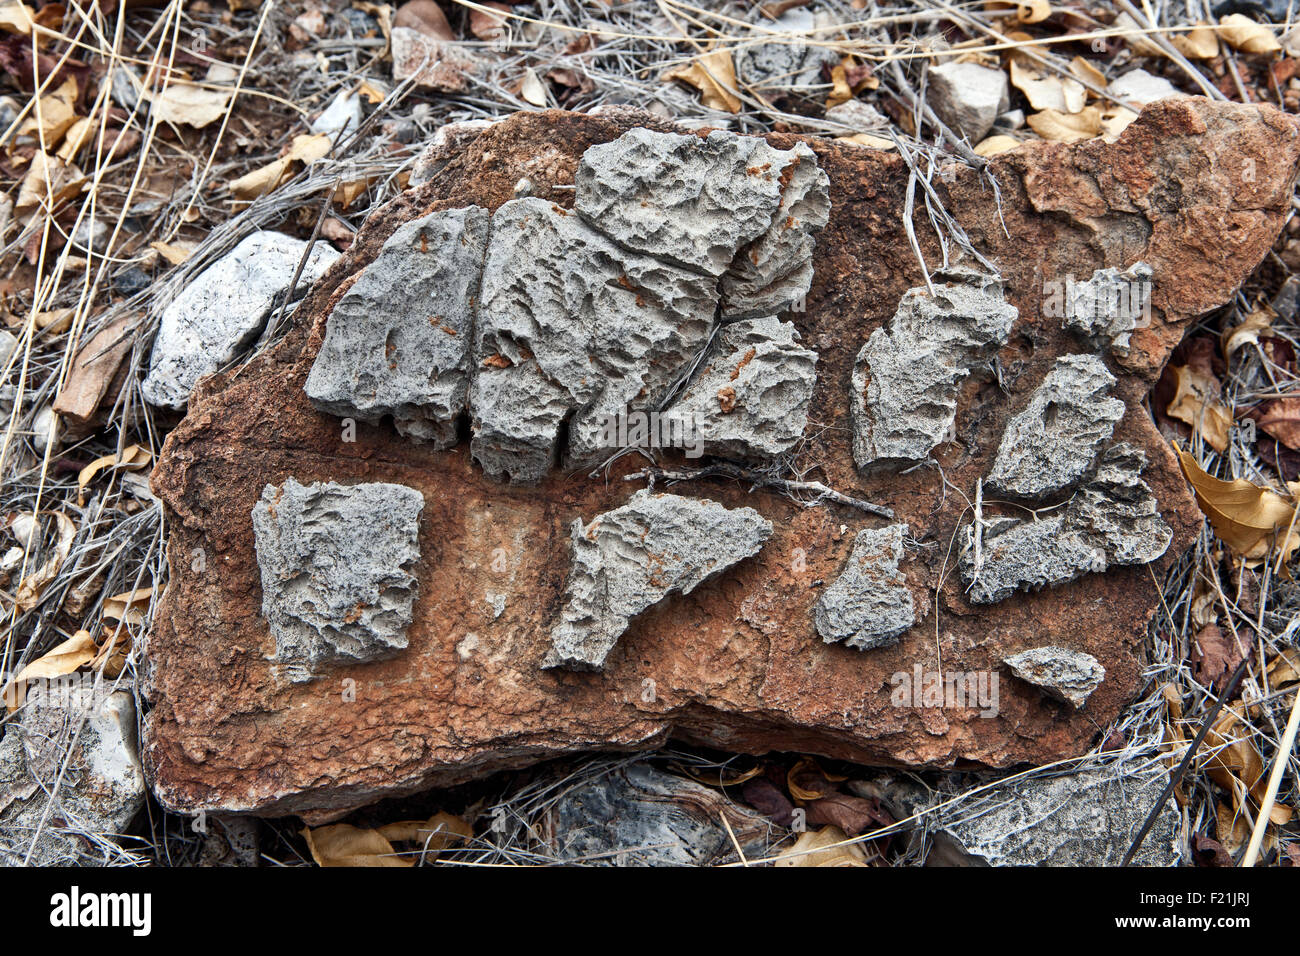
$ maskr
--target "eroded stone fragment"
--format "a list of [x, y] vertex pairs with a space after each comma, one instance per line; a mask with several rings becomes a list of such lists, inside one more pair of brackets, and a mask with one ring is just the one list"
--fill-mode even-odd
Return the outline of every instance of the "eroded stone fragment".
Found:
[[383, 415], [392, 415], [397, 432], [444, 448], [456, 444], [456, 418], [465, 408], [472, 366], [473, 312], [489, 230], [489, 215], [478, 206], [434, 212], [399, 227], [338, 303], [326, 321], [325, 339], [306, 382], [306, 395], [319, 410], [376, 423]]
[[1131, 334], [1149, 310], [1152, 270], [1146, 264], [1139, 262], [1123, 271], [1113, 268], [1097, 270], [1088, 282], [1078, 283], [1068, 282], [1064, 284], [1064, 326], [1077, 334], [1096, 348], [1110, 348], [1121, 356], [1129, 354]]
[[[1169, 769], [1158, 762], [1142, 767], [1115, 765], [1059, 776], [1023, 779], [996, 788], [974, 805], [966, 800], [942, 816], [936, 824], [957, 839], [967, 853], [995, 866], [1118, 866], [1169, 778]], [[1169, 800], [1131, 863], [1136, 866], [1173, 866], [1179, 859], [1179, 816], [1174, 801]]]
[[602, 670], [606, 657], [633, 617], [672, 594], [690, 594], [702, 581], [757, 553], [772, 533], [772, 524], [751, 508], [728, 509], [714, 501], [641, 490], [626, 505], [598, 516], [587, 526], [578, 518], [572, 525], [572, 560], [560, 622], [551, 631], [552, 646], [542, 666], [587, 670]]
[[735, 318], [777, 313], [805, 294], [811, 281], [812, 233], [824, 226], [829, 213], [828, 180], [810, 149], [802, 143], [789, 150], [774, 149], [762, 139], [716, 130], [704, 138], [636, 128], [609, 143], [590, 147], [584, 154], [576, 176], [575, 210], [591, 224], [621, 245], [715, 277], [723, 277], [723, 316]]
[[577, 464], [593, 461], [603, 449], [601, 433], [609, 419], [624, 410], [657, 408], [708, 341], [716, 309], [715, 282], [709, 277], [619, 247], [573, 215], [537, 198], [511, 200], [497, 209], [483, 276], [475, 346], [478, 366], [471, 391], [472, 454], [490, 477], [524, 483], [538, 481], [556, 460], [562, 423], [568, 421], [568, 460]]
[[770, 457], [787, 452], [797, 444], [806, 427], [808, 408], [816, 379], [817, 353], [799, 345], [799, 336], [793, 325], [771, 316], [732, 323], [720, 329], [700, 372], [668, 411], [695, 426], [706, 453], [739, 458]]
[[1172, 531], [1161, 516], [1156, 499], [1139, 476], [1146, 463], [1145, 454], [1121, 442], [1105, 450], [1094, 473], [1062, 509], [1040, 519], [1001, 517], [987, 520], [977, 543], [975, 524], [963, 529], [963, 551], [960, 567], [970, 601], [979, 604], [996, 603], [1022, 589], [1037, 589], [1066, 583], [1092, 572], [1103, 572], [1112, 566], [1150, 563], [1164, 553], [1172, 538]]
[[1123, 402], [1109, 395], [1116, 381], [1100, 358], [1094, 355], [1068, 355], [1060, 357], [1030, 398], [1027, 407], [1009, 420], [986, 484], [995, 492], [1029, 498], [1039, 498], [1067, 489], [1086, 474], [1126, 410]]
[[[308, 247], [307, 242], [279, 233], [262, 230], [245, 238], [229, 253], [197, 276], [164, 308], [153, 347], [149, 374], [142, 385], [142, 395], [152, 405], [183, 410], [196, 383], [235, 358], [259, 336], [278, 298], [286, 292]], [[319, 242], [312, 247], [298, 280], [297, 291], [302, 294], [339, 256], [328, 243]]]
[[958, 136], [965, 136], [973, 146], [989, 134], [998, 116], [1009, 109], [1009, 90], [1006, 72], [972, 63], [950, 62], [930, 68], [927, 73], [927, 99], [938, 115]]
[[412, 570], [419, 557], [418, 520], [425, 501], [419, 491], [394, 483], [369, 483], [345, 486], [330, 482], [302, 485], [290, 477], [279, 488], [268, 484], [252, 513], [257, 558], [263, 593], [263, 612], [276, 643], [276, 658], [286, 679], [297, 683], [313, 679], [323, 664], [339, 660], [362, 661], [379, 659], [405, 648], [416, 588]]
[[875, 330], [857, 355], [852, 378], [853, 454], [857, 467], [864, 470], [925, 460], [955, 422], [959, 387], [975, 365], [987, 361], [1005, 340], [1018, 314], [1016, 308], [1005, 301], [1000, 282], [974, 281], [936, 285], [933, 296], [926, 288], [914, 288], [905, 293], [889, 326]]
[[754, 8], [754, 19], [761, 25], [764, 34], [780, 36], [771, 42], [746, 43], [740, 46], [735, 57], [735, 68], [738, 75], [748, 86], [754, 87], [770, 100], [792, 92], [807, 92], [810, 86], [823, 86], [822, 67], [834, 65], [840, 61], [835, 51], [815, 42], [810, 44], [806, 38], [816, 38], [817, 16], [807, 8], [790, 9], [773, 20]]
[[815, 623], [818, 632], [826, 643], [842, 643], [859, 650], [868, 650], [896, 643], [899, 637], [916, 623], [916, 612], [913, 597], [898, 569], [904, 553], [903, 542], [908, 529], [906, 524], [894, 524], [882, 529], [863, 529], [857, 533], [847, 567], [819, 599], [815, 611]]
[[408, 27], [396, 27], [391, 30], [391, 46], [393, 79], [399, 82], [414, 78], [415, 85], [440, 91], [453, 93], [463, 91], [468, 83], [468, 77], [480, 72], [484, 64], [482, 58], [474, 54], [467, 45], [452, 41], [443, 41]]
[[1019, 678], [1040, 687], [1051, 696], [1071, 704], [1077, 709], [1083, 707], [1090, 695], [1104, 681], [1105, 669], [1097, 659], [1090, 654], [1074, 651], [1056, 645], [1050, 645], [1030, 649], [1005, 657], [1004, 661]]

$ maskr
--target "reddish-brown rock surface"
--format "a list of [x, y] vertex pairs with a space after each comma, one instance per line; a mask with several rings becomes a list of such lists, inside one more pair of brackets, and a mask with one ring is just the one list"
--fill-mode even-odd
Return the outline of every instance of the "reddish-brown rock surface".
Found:
[[[494, 210], [526, 176], [539, 196], [566, 208], [582, 150], [622, 134], [636, 119], [548, 112], [518, 115], [482, 134], [432, 178], [374, 215], [348, 252], [314, 288], [284, 342], [237, 374], [208, 378], [168, 440], [153, 482], [169, 513], [171, 580], [152, 635], [146, 763], [156, 794], [168, 806], [327, 816], [382, 796], [453, 783], [575, 750], [649, 748], [670, 737], [738, 752], [799, 751], [869, 763], [1003, 766], [1079, 755], [1137, 691], [1142, 648], [1162, 572], [1191, 539], [1201, 520], [1171, 453], [1140, 404], [1191, 317], [1222, 304], [1264, 255], [1282, 226], [1300, 155], [1300, 128], [1276, 110], [1185, 99], [1150, 106], [1116, 143], [1033, 144], [991, 161], [1001, 199], [975, 171], [962, 167], [934, 180], [946, 207], [1007, 278], [1007, 296], [1021, 314], [999, 358], [1003, 390], [991, 374], [966, 380], [953, 440], [935, 450], [949, 487], [933, 467], [861, 478], [850, 454], [849, 383], [855, 356], [869, 334], [890, 318], [905, 291], [924, 282], [901, 221], [908, 171], [898, 155], [809, 139], [830, 182], [831, 222], [817, 238], [814, 281], [806, 312], [792, 315], [805, 345], [821, 355], [800, 471], [845, 493], [890, 506], [920, 541], [900, 566], [926, 615], [895, 646], [864, 652], [822, 642], [813, 628], [813, 604], [844, 567], [857, 529], [886, 522], [833, 503], [805, 509], [770, 491], [716, 478], [674, 485], [672, 491], [757, 508], [776, 528], [763, 551], [685, 596], [674, 596], [635, 619], [598, 674], [541, 669], [569, 570], [569, 524], [618, 506], [645, 483], [621, 480], [640, 460], [625, 455], [600, 479], [558, 471], [537, 488], [511, 487], [486, 479], [464, 444], [442, 453], [397, 436], [391, 427], [358, 424], [355, 443], [341, 441], [340, 421], [311, 408], [302, 391], [332, 305], [399, 223], [429, 211], [476, 203]], [[1148, 482], [1176, 536], [1164, 558], [979, 608], [966, 601], [956, 569], [958, 535], [978, 478], [987, 474], [1005, 424], [1060, 353], [1078, 350], [1057, 319], [1043, 316], [1043, 282], [1139, 261], [1153, 266], [1153, 323], [1135, 334], [1116, 393], [1128, 406], [1114, 436], [1146, 450]], [[397, 481], [422, 491], [420, 588], [407, 649], [389, 661], [346, 666], [306, 684], [277, 683], [269, 665], [275, 644], [264, 618], [250, 513], [265, 484], [298, 481]], [[1006, 654], [1047, 643], [1089, 653], [1105, 664], [1107, 678], [1079, 712], [1010, 677], [999, 662]], [[915, 666], [1001, 673], [999, 712], [892, 707], [890, 676]], [[915, 226], [931, 269], [942, 257], [923, 210]]]

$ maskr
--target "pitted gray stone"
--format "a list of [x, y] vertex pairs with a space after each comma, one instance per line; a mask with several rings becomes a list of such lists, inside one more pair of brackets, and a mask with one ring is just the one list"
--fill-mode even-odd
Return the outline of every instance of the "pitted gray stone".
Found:
[[908, 529], [906, 524], [895, 524], [882, 529], [863, 529], [857, 533], [847, 567], [836, 580], [820, 597], [815, 609], [815, 626], [826, 643], [841, 642], [853, 648], [864, 651], [897, 643], [899, 637], [916, 623], [916, 612], [913, 597], [898, 569], [904, 553], [904, 538]]
[[306, 393], [316, 408], [343, 417], [353, 417], [373, 423], [390, 414], [399, 433], [445, 448], [457, 443], [457, 418], [465, 409], [472, 367], [473, 307], [489, 233], [489, 216], [481, 207], [471, 207], [435, 212], [400, 226], [340, 300], [326, 321], [325, 339], [307, 380]]
[[537, 198], [505, 202], [495, 214], [482, 285], [475, 342], [478, 367], [471, 391], [472, 454], [490, 476], [520, 482], [537, 482], [556, 461], [562, 423], [568, 421], [567, 461], [574, 464], [590, 463], [602, 452], [602, 433], [609, 418], [629, 409], [655, 409], [709, 341], [718, 297], [714, 279], [618, 246], [573, 215]]
[[1085, 283], [1066, 283], [1063, 288], [1063, 326], [1076, 333], [1095, 348], [1109, 348], [1119, 355], [1127, 355], [1130, 349], [1132, 333], [1149, 311], [1152, 269], [1140, 261], [1123, 271], [1113, 268], [1099, 270]]
[[1009, 420], [986, 484], [995, 492], [1027, 498], [1041, 498], [1070, 488], [1088, 472], [1126, 410], [1123, 402], [1109, 395], [1117, 381], [1097, 355], [1068, 355], [1060, 357], [1030, 398], [1026, 408]]
[[1077, 709], [1083, 707], [1089, 697], [1104, 680], [1106, 670], [1097, 659], [1089, 654], [1053, 645], [1048, 645], [1029, 649], [1003, 658], [1016, 677], [1041, 688], [1051, 696], [1068, 703]]
[[912, 289], [905, 293], [889, 326], [875, 330], [856, 357], [852, 378], [853, 455], [858, 468], [865, 470], [924, 461], [954, 425], [960, 385], [975, 366], [988, 361], [1005, 341], [1018, 314], [1016, 308], [1005, 301], [1000, 283], [989, 279], [936, 285], [932, 295], [926, 287]]
[[641, 491], [635, 493], [626, 505], [600, 515], [585, 526], [580, 518], [572, 523], [572, 560], [561, 617], [551, 632], [552, 647], [542, 666], [598, 671], [632, 618], [672, 594], [689, 594], [704, 580], [757, 553], [772, 534], [772, 524], [751, 508], [728, 509], [715, 501]]
[[735, 54], [735, 70], [740, 79], [770, 99], [793, 93], [811, 93], [810, 87], [824, 87], [822, 67], [831, 68], [840, 61], [835, 51], [815, 42], [818, 16], [806, 8], [789, 9], [773, 21], [756, 6], [750, 16], [768, 34], [785, 34], [772, 42], [744, 43]]
[[805, 144], [779, 151], [761, 139], [717, 130], [703, 137], [633, 129], [610, 143], [593, 146], [585, 152], [575, 179], [575, 210], [592, 225], [623, 246], [717, 278], [723, 276], [723, 316], [732, 319], [780, 312], [807, 293], [811, 280], [812, 233], [825, 225], [829, 214], [828, 179]]
[[816, 377], [817, 353], [799, 345], [799, 335], [792, 324], [771, 317], [743, 320], [724, 326], [719, 332], [699, 372], [667, 412], [695, 425], [706, 453], [739, 458], [762, 458], [776, 456], [791, 450], [803, 436]]
[[1113, 566], [1149, 563], [1164, 554], [1172, 539], [1172, 531], [1160, 515], [1156, 499], [1140, 475], [1146, 464], [1143, 452], [1121, 442], [1105, 450], [1094, 473], [1064, 507], [1043, 518], [986, 518], [983, 531], [977, 538], [974, 524], [963, 529], [963, 553], [959, 563], [970, 601], [979, 604], [997, 603], [1022, 589], [1036, 589], [1062, 584], [1094, 572], [1103, 572]]
[[276, 643], [276, 657], [284, 676], [295, 683], [314, 679], [324, 664], [335, 661], [366, 661], [385, 658], [405, 648], [417, 586], [411, 569], [419, 558], [418, 531], [424, 500], [420, 492], [400, 484], [370, 483], [346, 486], [328, 482], [303, 486], [290, 477], [279, 488], [268, 484], [251, 514], [263, 593], [263, 612]]

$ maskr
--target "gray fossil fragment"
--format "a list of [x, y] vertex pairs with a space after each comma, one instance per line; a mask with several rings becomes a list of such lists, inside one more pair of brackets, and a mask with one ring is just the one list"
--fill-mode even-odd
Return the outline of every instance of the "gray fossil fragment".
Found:
[[268, 485], [251, 513], [263, 593], [263, 611], [276, 642], [276, 657], [290, 682], [313, 680], [322, 664], [338, 660], [365, 661], [383, 658], [405, 648], [417, 584], [410, 567], [419, 559], [418, 522], [424, 503], [422, 494], [411, 488], [393, 483], [370, 483], [347, 486], [329, 482], [303, 486], [290, 477], [279, 487]]
[[823, 65], [832, 66], [839, 62], [835, 51], [815, 43], [810, 44], [804, 37], [816, 38], [817, 17], [811, 10], [800, 8], [788, 10], [772, 21], [755, 9], [754, 19], [768, 31], [786, 34], [779, 41], [741, 44], [735, 56], [735, 71], [745, 83], [758, 89], [767, 99], [776, 98], [790, 92], [807, 92], [810, 87], [824, 84], [821, 73]]
[[984, 529], [977, 542], [975, 524], [963, 528], [963, 553], [959, 564], [969, 599], [976, 604], [996, 603], [1023, 589], [1037, 589], [1069, 582], [1091, 572], [1103, 572], [1113, 566], [1149, 563], [1164, 554], [1172, 539], [1172, 531], [1160, 515], [1157, 501], [1140, 475], [1145, 465], [1145, 454], [1125, 443], [1117, 443], [1104, 452], [1094, 472], [1063, 508], [1042, 519], [998, 517], [984, 522]]
[[771, 457], [791, 450], [802, 436], [807, 422], [808, 409], [816, 379], [817, 352], [801, 347], [798, 334], [792, 324], [771, 316], [734, 322], [720, 329], [701, 370], [667, 412], [695, 425], [705, 453], [742, 458]]
[[824, 226], [829, 214], [828, 179], [805, 144], [779, 151], [761, 139], [716, 130], [703, 138], [636, 128], [613, 141], [586, 149], [575, 179], [575, 209], [587, 222], [623, 246], [723, 280], [723, 317], [738, 318], [777, 313], [805, 295], [812, 280], [812, 233]]
[[1009, 656], [1003, 659], [1017, 677], [1041, 688], [1051, 696], [1071, 704], [1077, 709], [1083, 707], [1089, 697], [1104, 680], [1106, 670], [1093, 655], [1052, 645], [1029, 649]]
[[[1112, 268], [1097, 270], [1089, 280], [1081, 283], [1067, 282], [1062, 285], [1064, 300], [1059, 306], [1063, 313], [1063, 326], [1076, 333], [1096, 348], [1110, 348], [1119, 355], [1128, 355], [1131, 335], [1149, 309], [1152, 269], [1139, 261], [1125, 271]], [[1044, 309], [1049, 311], [1058, 307], [1052, 303]]]
[[1018, 313], [1015, 307], [1005, 301], [1000, 283], [988, 280], [936, 285], [932, 296], [926, 288], [914, 288], [905, 293], [889, 326], [875, 330], [857, 355], [852, 376], [853, 457], [860, 470], [924, 461], [954, 425], [959, 387], [973, 367], [988, 360], [1006, 339]]
[[1031, 396], [1025, 409], [1011, 418], [1004, 433], [987, 482], [994, 492], [1030, 498], [1042, 498], [1070, 487], [1087, 473], [1125, 411], [1124, 402], [1108, 396], [1117, 381], [1097, 355], [1067, 355], [1060, 357]]
[[815, 608], [815, 623], [818, 632], [826, 643], [842, 642], [859, 651], [895, 644], [900, 636], [915, 624], [916, 616], [913, 597], [897, 567], [903, 556], [903, 541], [908, 529], [906, 524], [894, 524], [882, 529], [863, 529], [857, 534], [846, 568], [836, 580], [820, 597]]
[[478, 366], [471, 390], [473, 456], [490, 476], [521, 482], [537, 482], [557, 459], [561, 425], [568, 423], [567, 460], [577, 464], [593, 461], [602, 450], [602, 432], [610, 418], [626, 410], [655, 408], [709, 340], [718, 298], [711, 278], [617, 246], [577, 217], [540, 199], [528, 198], [504, 203], [495, 213], [482, 284], [474, 350]]
[[552, 647], [542, 665], [547, 668], [561, 667], [579, 670], [598, 670], [632, 618], [674, 593], [687, 594], [706, 579], [757, 553], [772, 533], [772, 524], [751, 508], [728, 509], [715, 501], [641, 491], [635, 493], [626, 505], [600, 515], [586, 525], [579, 519], [572, 524], [572, 560], [561, 617], [551, 633]]
[[162, 310], [150, 360], [150, 371], [142, 386], [142, 396], [152, 405], [183, 410], [196, 383], [231, 361], [256, 340], [264, 328], [273, 307], [289, 289], [299, 265], [307, 257], [295, 291], [300, 295], [336, 261], [339, 255], [328, 243], [318, 242], [309, 248], [307, 242], [277, 232], [259, 231], [244, 238], [232, 250], [198, 275]]
[[399, 227], [338, 303], [326, 321], [325, 339], [306, 382], [306, 394], [316, 408], [333, 414], [373, 422], [390, 414], [399, 433], [445, 448], [456, 444], [456, 419], [465, 408], [472, 366], [473, 306], [489, 234], [489, 215], [479, 206], [434, 212]]

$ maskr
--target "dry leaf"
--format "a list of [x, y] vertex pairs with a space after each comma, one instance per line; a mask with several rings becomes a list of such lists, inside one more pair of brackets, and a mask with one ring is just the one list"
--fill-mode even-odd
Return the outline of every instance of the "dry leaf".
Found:
[[1259, 428], [1294, 450], [1300, 450], [1300, 397], [1287, 397], [1269, 402], [1256, 413], [1251, 415]]
[[46, 311], [35, 312], [35, 324], [39, 329], [46, 330], [52, 334], [59, 334], [70, 328], [77, 310], [71, 306], [66, 308]]
[[883, 150], [891, 150], [895, 148], [894, 142], [889, 139], [865, 133], [856, 133], [846, 136], [836, 137], [836, 141]]
[[1227, 331], [1223, 340], [1223, 354], [1229, 359], [1236, 350], [1247, 344], [1258, 344], [1260, 335], [1270, 331], [1274, 316], [1270, 309], [1260, 308], [1249, 313], [1241, 323]]
[[1131, 16], [1125, 12], [1121, 12], [1116, 16], [1111, 28], [1123, 31], [1122, 36], [1133, 52], [1142, 55], [1160, 57], [1166, 57], [1165, 53], [1160, 46], [1146, 38], [1151, 32], [1150, 28], [1142, 26]]
[[1286, 648], [1272, 659], [1267, 668], [1267, 673], [1270, 685], [1275, 689], [1285, 688], [1300, 681], [1300, 649], [1294, 648]]
[[58, 527], [58, 539], [53, 553], [42, 566], [23, 579], [16, 592], [15, 601], [21, 611], [29, 610], [38, 604], [43, 590], [57, 575], [67, 557], [76, 534], [76, 527], [68, 516], [61, 512], [55, 512], [54, 516]]
[[137, 626], [143, 623], [148, 606], [153, 597], [154, 587], [147, 587], [127, 592], [103, 599], [103, 618], [120, 621], [128, 625]]
[[376, 830], [360, 828], [345, 824], [334, 824], [316, 828], [304, 828], [301, 832], [306, 841], [313, 860], [321, 867], [413, 867], [413, 860], [397, 855], [391, 844]]
[[1165, 411], [1170, 417], [1190, 425], [1216, 451], [1223, 452], [1227, 449], [1233, 420], [1232, 413], [1220, 402], [1221, 386], [1216, 379], [1189, 365], [1172, 368], [1177, 391]]
[[69, 374], [53, 403], [53, 411], [79, 424], [86, 424], [96, 411], [125, 357], [132, 347], [134, 335], [127, 332], [128, 327], [139, 318], [137, 314], [127, 313], [102, 330], [80, 349]]
[[25, 36], [30, 35], [34, 24], [34, 16], [32, 10], [24, 4], [19, 2], [9, 2], [0, 6], [0, 29], [6, 32]]
[[345, 210], [351, 207], [360, 197], [364, 195], [369, 187], [371, 180], [367, 179], [359, 179], [340, 182], [332, 195], [332, 201]]
[[287, 153], [279, 158], [231, 182], [228, 187], [237, 200], [252, 200], [273, 191], [293, 175], [295, 161], [308, 165], [329, 154], [332, 145], [330, 137], [325, 134], [300, 134], [295, 136]]
[[120, 466], [129, 470], [137, 470], [148, 465], [152, 459], [151, 452], [134, 444], [124, 448], [120, 455], [107, 455], [97, 459], [83, 468], [78, 475], [78, 490], [79, 504], [84, 505], [84, 489], [99, 472], [107, 468]]
[[1192, 30], [1171, 36], [1171, 41], [1177, 50], [1189, 59], [1200, 60], [1212, 59], [1218, 55], [1219, 49], [1218, 41], [1214, 28], [1203, 22], [1199, 22]]
[[76, 167], [66, 163], [62, 159], [38, 151], [32, 158], [31, 165], [20, 187], [18, 197], [14, 205], [14, 215], [24, 218], [40, 208], [48, 213], [81, 192], [88, 182]]
[[362, 96], [366, 99], [369, 104], [374, 105], [382, 102], [386, 96], [385, 92], [377, 87], [371, 81], [367, 80], [362, 82], [357, 91]]
[[398, 7], [392, 18], [391, 27], [413, 29], [433, 39], [445, 42], [456, 41], [456, 36], [451, 27], [444, 12], [435, 0], [409, 0]]
[[1105, 88], [1108, 84], [1104, 74], [1088, 60], [1080, 56], [1075, 56], [1068, 67], [1072, 75], [1082, 82], [1088, 83], [1100, 88]]
[[1126, 107], [1115, 107], [1106, 109], [1102, 114], [1101, 121], [1103, 138], [1108, 142], [1113, 142], [1118, 139], [1120, 135], [1138, 116], [1137, 112]]
[[847, 63], [843, 60], [831, 69], [832, 89], [828, 95], [825, 106], [829, 109], [847, 102], [853, 98], [853, 94], [847, 78]]
[[70, 163], [93, 141], [97, 128], [95, 123], [89, 117], [77, 119], [67, 131], [62, 145], [58, 150], [56, 155], [66, 163]]
[[152, 103], [153, 115], [161, 122], [188, 125], [195, 128], [202, 128], [220, 119], [225, 115], [235, 91], [232, 84], [238, 72], [226, 64], [218, 63], [209, 68], [203, 85], [184, 79], [171, 82], [162, 90], [151, 94], [147, 92], [142, 95]]
[[999, 134], [988, 137], [974, 147], [974, 152], [981, 157], [988, 157], [1012, 150], [1021, 145], [1020, 141], [1010, 136]]
[[1077, 80], [1053, 75], [1044, 75], [1020, 63], [1018, 58], [1012, 58], [1010, 66], [1011, 83], [1024, 94], [1034, 110], [1049, 110], [1072, 114], [1077, 113], [1084, 108], [1086, 101], [1086, 90]]
[[700, 55], [687, 65], [679, 67], [664, 74], [665, 80], [676, 80], [692, 86], [700, 91], [703, 104], [708, 108], [737, 114], [743, 105], [736, 93], [736, 78], [731, 52], [727, 49], [720, 49]]
[[0, 693], [5, 698], [8, 710], [13, 711], [24, 696], [13, 693], [13, 689], [31, 679], [48, 679], [71, 674], [81, 667], [90, 664], [98, 650], [89, 632], [85, 630], [79, 630], [74, 635], [22, 669]]
[[1271, 28], [1239, 13], [1220, 19], [1217, 32], [1228, 45], [1239, 51], [1250, 54], [1267, 54], [1281, 51], [1282, 47]]
[[[1262, 559], [1270, 553], [1275, 533], [1286, 533], [1292, 525], [1296, 510], [1293, 502], [1270, 490], [1256, 485], [1245, 479], [1223, 481], [1204, 472], [1192, 456], [1175, 447], [1183, 474], [1192, 486], [1199, 506], [1210, 521], [1218, 537], [1235, 553], [1249, 559]], [[1282, 550], [1288, 556], [1300, 543], [1300, 538], [1293, 532], [1287, 538]]]
[[849, 837], [836, 826], [826, 826], [820, 830], [804, 832], [790, 849], [781, 854], [774, 862], [774, 866], [805, 867], [867, 867], [866, 856], [859, 843], [847, 843]]
[[1014, 8], [1017, 20], [1022, 23], [1029, 24], [1038, 23], [1048, 18], [1051, 14], [1051, 8], [1048, 0], [991, 0], [984, 5], [989, 11], [998, 11]]
[[55, 92], [39, 97], [37, 106], [31, 110], [18, 129], [17, 135], [37, 137], [46, 151], [53, 150], [63, 136], [78, 119], [73, 109], [78, 93], [76, 78], [68, 77]]
[[149, 243], [150, 247], [156, 251], [171, 265], [181, 265], [192, 253], [197, 245], [191, 242], [185, 242], [167, 243], [160, 240]]
[[1091, 106], [1073, 114], [1069, 114], [1050, 109], [1029, 116], [1027, 121], [1030, 126], [1039, 136], [1048, 141], [1070, 143], [1092, 138], [1101, 132], [1101, 113], [1097, 107]]
[[428, 857], [436, 857], [442, 850], [473, 837], [472, 827], [465, 820], [445, 812], [439, 812], [426, 821], [401, 821], [380, 827], [378, 832], [389, 841], [417, 843]]
[[547, 91], [545, 85], [532, 68], [527, 68], [524, 73], [520, 89], [520, 96], [531, 105], [541, 108], [547, 107]]

